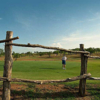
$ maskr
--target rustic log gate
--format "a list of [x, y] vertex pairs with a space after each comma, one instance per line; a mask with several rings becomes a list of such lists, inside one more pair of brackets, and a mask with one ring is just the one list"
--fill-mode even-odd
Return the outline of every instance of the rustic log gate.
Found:
[[[81, 96], [85, 96], [86, 86], [86, 79], [99, 80], [100, 80], [100, 78], [96, 78], [90, 77], [91, 75], [89, 72], [87, 75], [87, 65], [88, 57], [91, 57], [87, 55], [90, 53], [86, 51], [84, 51], [84, 45], [82, 44], [80, 44], [80, 50], [82, 51], [75, 51], [67, 50], [62, 48], [54, 47], [49, 47], [37, 44], [31, 45], [33, 44], [28, 43], [27, 45], [25, 44], [18, 44], [12, 43], [12, 39], [13, 40], [19, 39], [19, 37], [12, 38], [13, 34], [13, 32], [11, 31], [7, 31], [6, 36], [6, 40], [1, 40], [0, 43], [6, 42], [5, 43], [5, 59], [4, 68], [3, 77], [0, 77], [0, 81], [3, 81], [3, 93], [2, 100], [10, 100], [10, 82], [23, 82], [38, 83], [42, 84], [44, 83], [59, 82], [68, 82], [73, 81], [80, 80], [79, 87], [79, 92]], [[75, 77], [71, 78], [69, 78], [61, 80], [31, 80], [23, 79], [11, 78], [12, 70], [13, 59], [12, 56], [12, 46], [30, 47], [39, 47], [47, 49], [61, 50], [62, 51], [68, 52], [77, 53], [81, 54], [81, 69], [80, 76]], [[100, 58], [100, 57], [96, 57], [96, 58]]]

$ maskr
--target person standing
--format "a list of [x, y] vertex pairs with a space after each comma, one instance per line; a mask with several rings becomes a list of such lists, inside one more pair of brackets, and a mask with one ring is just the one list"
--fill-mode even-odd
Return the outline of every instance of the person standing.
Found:
[[66, 63], [67, 57], [64, 55], [62, 58], [62, 65], [63, 69], [67, 69], [64, 67], [66, 67]]

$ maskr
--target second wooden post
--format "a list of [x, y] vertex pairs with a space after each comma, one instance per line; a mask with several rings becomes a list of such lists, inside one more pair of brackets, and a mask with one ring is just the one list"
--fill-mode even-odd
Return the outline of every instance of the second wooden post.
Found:
[[[82, 53], [81, 56], [81, 71], [80, 75], [87, 74], [87, 63], [88, 57], [84, 56], [84, 53]], [[81, 79], [79, 85], [79, 92], [82, 97], [85, 96], [86, 88], [86, 77], [85, 79]], [[84, 44], [80, 44], [80, 50], [83, 51], [84, 51]]]

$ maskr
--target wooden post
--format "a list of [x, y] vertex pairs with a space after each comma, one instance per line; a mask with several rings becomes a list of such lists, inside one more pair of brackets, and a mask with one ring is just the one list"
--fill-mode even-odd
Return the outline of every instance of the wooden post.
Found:
[[[12, 65], [13, 61], [12, 54], [12, 46], [10, 45], [6, 45], [8, 43], [12, 43], [12, 41], [7, 42], [5, 44], [5, 59], [4, 70], [3, 77], [11, 78], [12, 70]], [[10, 100], [10, 82], [8, 81], [3, 81], [3, 95], [2, 100]], [[6, 39], [8, 39], [12, 38], [13, 34], [13, 32], [11, 31], [7, 31], [6, 35]]]
[[[80, 75], [87, 74], [87, 63], [88, 57], [85, 56], [83, 52], [81, 55], [81, 71]], [[81, 79], [79, 85], [79, 92], [82, 97], [85, 96], [86, 86], [86, 77], [85, 79]], [[84, 44], [80, 44], [80, 50], [83, 51], [84, 51]]]

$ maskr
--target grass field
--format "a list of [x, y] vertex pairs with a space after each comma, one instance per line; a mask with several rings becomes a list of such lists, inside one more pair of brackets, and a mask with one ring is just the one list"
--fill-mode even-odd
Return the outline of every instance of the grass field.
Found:
[[[40, 58], [38, 59], [40, 60], [39, 62], [37, 58], [36, 62], [35, 60], [31, 61], [33, 59], [26, 61], [14, 61], [13, 65], [12, 76], [14, 78], [30, 79], [35, 80], [50, 80], [55, 79], [53, 80], [60, 79], [64, 79], [72, 77], [79, 76], [80, 74], [80, 65], [81, 67], [80, 59], [78, 58], [69, 58], [67, 62], [66, 63], [66, 70], [63, 70], [62, 67], [61, 60], [54, 58], [54, 61], [50, 60], [50, 58], [47, 59], [47, 62], [45, 58], [42, 62]], [[17, 94], [19, 96], [23, 95], [26, 98], [30, 98], [29, 100], [45, 100], [43, 99], [50, 100], [84, 100], [79, 97], [77, 93], [78, 93], [78, 91], [79, 81], [75, 81], [73, 82], [66, 83], [62, 83], [56, 84], [57, 83], [46, 85], [41, 85], [42, 88], [41, 88], [37, 85], [31, 84], [27, 84], [28, 87], [27, 87], [25, 91], [28, 91], [23, 93], [22, 88], [26, 86], [21, 85], [23, 86], [22, 87], [20, 91], [18, 90], [12, 90], [13, 95]], [[95, 81], [87, 80], [87, 91], [89, 94], [88, 93], [85, 100], [100, 100], [100, 81]], [[100, 60], [98, 59], [89, 59], [88, 61], [88, 65], [87, 72], [92, 74], [92, 77], [100, 77]], [[0, 61], [0, 76], [4, 75], [3, 74], [3, 71], [4, 61]], [[59, 88], [62, 86], [63, 86], [63, 88]], [[56, 90], [53, 89], [57, 88], [56, 89]], [[18, 99], [13, 99], [16, 100]], [[27, 100], [29, 99], [25, 99]], [[65, 90], [62, 90], [63, 89]], [[89, 96], [89, 99], [88, 98]]]
[[[67, 61], [66, 66], [66, 70], [63, 70], [62, 67], [61, 61], [14, 61], [13, 65], [12, 76], [14, 78], [22, 78], [26, 79], [41, 80], [59, 79], [65, 79], [71, 77], [77, 76], [80, 75], [80, 61], [78, 60], [79, 61], [75, 60], [77, 61]], [[92, 75], [92, 77], [100, 77], [100, 63], [99, 59], [91, 59], [88, 61], [88, 65], [87, 72], [90, 72]], [[4, 62], [2, 61], [0, 61], [0, 76], [4, 75], [3, 74], [3, 68]]]

